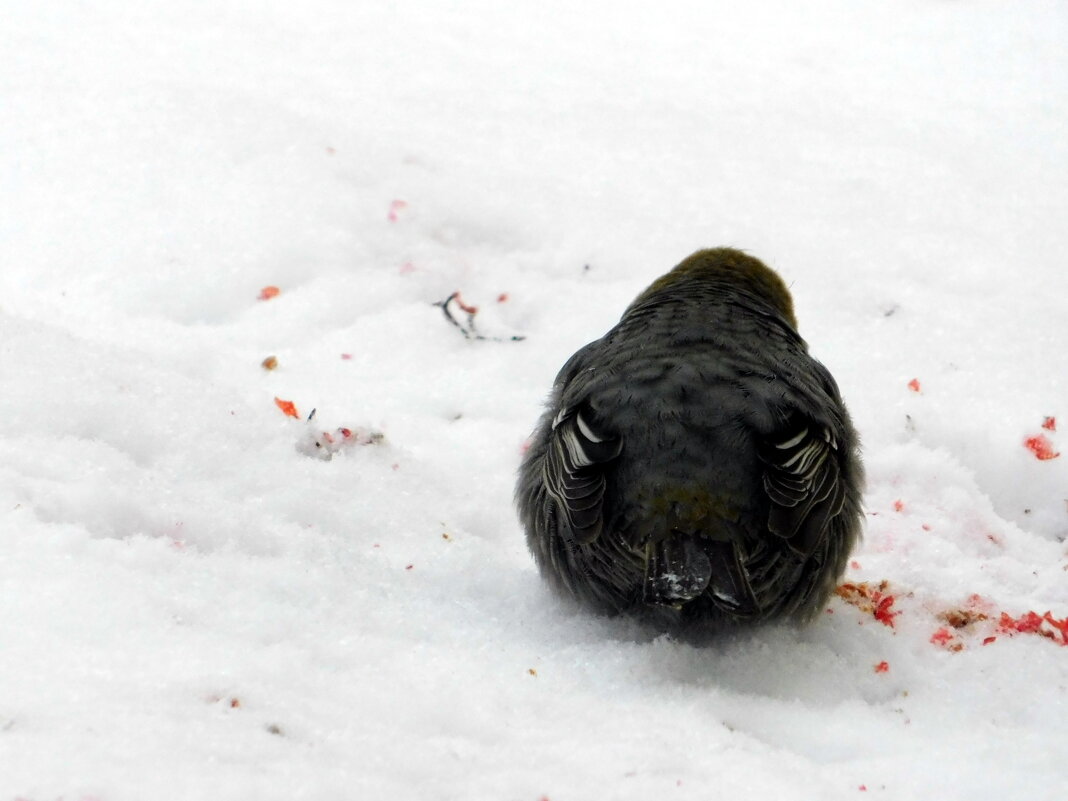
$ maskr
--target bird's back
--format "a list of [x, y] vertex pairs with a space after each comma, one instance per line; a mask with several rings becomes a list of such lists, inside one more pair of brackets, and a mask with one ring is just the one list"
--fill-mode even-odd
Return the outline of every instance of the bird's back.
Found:
[[[831, 375], [810, 356], [787, 315], [760, 295], [730, 283], [683, 281], [652, 287], [629, 308], [615, 328], [574, 355], [560, 372], [552, 401], [520, 476], [520, 512], [538, 512], [527, 538], [543, 571], [563, 590], [610, 612], [651, 606], [671, 610], [680, 617], [734, 620], [811, 612], [840, 572], [858, 528], [860, 468], [855, 458], [855, 437]], [[555, 438], [561, 438], [580, 456], [596, 447], [604, 458], [581, 459], [562, 488], [551, 458]], [[571, 536], [568, 512], [597, 508], [595, 534]], [[804, 482], [814, 480], [821, 484], [809, 493]], [[568, 435], [568, 421], [575, 421], [576, 431]], [[835, 482], [846, 480], [846, 493]]]

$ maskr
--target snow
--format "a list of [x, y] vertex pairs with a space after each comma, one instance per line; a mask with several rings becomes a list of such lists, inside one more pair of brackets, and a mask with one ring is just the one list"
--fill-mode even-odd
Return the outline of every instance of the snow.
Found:
[[[550, 799], [1063, 799], [1068, 785], [1068, 651], [1054, 635], [1007, 631], [1000, 614], [1068, 616], [1068, 225], [1068, 10], [1061, 2], [815, 0], [811, 2], [535, 3], [122, 3], [7, 3], [0, 56], [0, 799]], [[700, 647], [576, 609], [552, 597], [536, 574], [511, 504], [515, 467], [557, 369], [574, 350], [607, 330], [638, 291], [697, 247], [740, 246], [778, 269], [792, 287], [803, 336], [837, 378], [865, 443], [868, 526], [845, 581], [885, 596], [882, 616], [839, 597], [811, 627], [770, 626]], [[466, 340], [436, 306], [459, 289], [487, 341]], [[342, 427], [382, 441], [337, 445], [325, 460], [313, 439]], [[1063, 456], [1039, 461], [1023, 442], [1042, 433]], [[945, 621], [949, 610], [968, 611], [976, 621], [958, 630]], [[273, 399], [292, 400], [301, 419], [286, 417]]]

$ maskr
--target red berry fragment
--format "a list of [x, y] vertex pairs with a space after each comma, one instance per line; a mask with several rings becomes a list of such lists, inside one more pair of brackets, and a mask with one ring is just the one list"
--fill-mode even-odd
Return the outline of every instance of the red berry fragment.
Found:
[[964, 645], [949, 629], [942, 627], [935, 631], [930, 638], [930, 642], [952, 651], [957, 652], [962, 650]]
[[874, 618], [888, 627], [894, 628], [894, 618], [900, 613], [891, 609], [896, 600], [894, 595], [886, 592], [890, 582], [883, 580], [874, 588], [868, 582], [844, 583], [835, 589], [836, 594], [845, 601], [863, 611], [871, 613]]
[[872, 600], [875, 605], [874, 614], [875, 619], [887, 626], [893, 628], [894, 626], [893, 618], [897, 616], [900, 612], [890, 610], [891, 606], [895, 603], [895, 597], [892, 595], [883, 595], [878, 592], [873, 593]]
[[1060, 456], [1059, 452], [1054, 451], [1051, 441], [1044, 434], [1040, 434], [1033, 437], [1027, 438], [1024, 442], [1025, 447], [1032, 451], [1038, 460], [1051, 460]]

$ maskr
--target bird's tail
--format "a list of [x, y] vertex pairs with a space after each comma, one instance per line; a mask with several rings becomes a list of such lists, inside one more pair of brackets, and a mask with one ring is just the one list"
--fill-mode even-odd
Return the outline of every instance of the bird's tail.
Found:
[[735, 616], [748, 616], [758, 611], [758, 603], [736, 545], [728, 541], [716, 540], [684, 532], [674, 531], [666, 537], [650, 543], [646, 546], [646, 565], [644, 585], [645, 602], [677, 608], [705, 594], [717, 607]]

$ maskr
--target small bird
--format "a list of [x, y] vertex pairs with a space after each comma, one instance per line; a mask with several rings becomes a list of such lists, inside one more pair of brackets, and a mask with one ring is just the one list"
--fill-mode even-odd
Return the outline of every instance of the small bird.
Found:
[[861, 529], [863, 474], [857, 436], [831, 374], [809, 352], [798, 332], [791, 295], [779, 275], [755, 258], [732, 248], [715, 248], [696, 252], [640, 293], [609, 333], [576, 352], [560, 370], [519, 472], [516, 501], [530, 550], [542, 574], [558, 592], [600, 612], [635, 614], [671, 627], [707, 626], [715, 629], [779, 619], [809, 620], [823, 606], [837, 584]]

